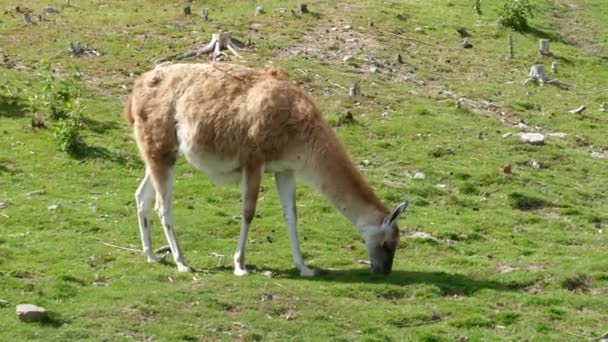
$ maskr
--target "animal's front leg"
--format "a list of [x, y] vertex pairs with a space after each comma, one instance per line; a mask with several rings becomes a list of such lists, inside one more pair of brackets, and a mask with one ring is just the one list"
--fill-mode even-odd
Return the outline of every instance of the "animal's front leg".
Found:
[[245, 247], [247, 240], [247, 236], [249, 228], [255, 214], [256, 207], [259, 190], [262, 174], [261, 166], [257, 165], [255, 166], [248, 166], [243, 170], [241, 186], [242, 206], [242, 215], [240, 233], [235, 254], [234, 255], [234, 274], [238, 276], [243, 276], [249, 273], [245, 266]]
[[276, 185], [280, 198], [284, 215], [285, 221], [288, 227], [289, 234], [293, 258], [295, 264], [302, 277], [311, 277], [316, 275], [316, 272], [305, 265], [301, 252], [299, 242], [297, 230], [297, 217], [295, 197], [295, 178], [292, 171], [283, 171], [275, 174]]

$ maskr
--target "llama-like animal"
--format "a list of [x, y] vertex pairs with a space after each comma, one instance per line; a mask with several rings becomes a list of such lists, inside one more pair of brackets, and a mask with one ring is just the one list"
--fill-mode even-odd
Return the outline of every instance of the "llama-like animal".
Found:
[[136, 193], [137, 210], [143, 250], [149, 263], [163, 260], [154, 254], [151, 243], [149, 214], [155, 195], [159, 217], [179, 272], [193, 271], [186, 261], [175, 236], [171, 211], [173, 170], [178, 153], [182, 153], [190, 163], [205, 173], [215, 182], [241, 182], [242, 214], [240, 233], [234, 258], [234, 273], [239, 276], [248, 274], [245, 265], [245, 249], [247, 234], [255, 212], [262, 174], [266, 172], [274, 173], [276, 184], [289, 233], [294, 262], [302, 276], [312, 276], [316, 273], [306, 266], [300, 251], [297, 229], [294, 174], [298, 174], [312, 183], [363, 234], [373, 273], [390, 273], [399, 238], [397, 220], [408, 205], [407, 201], [390, 210], [381, 203], [352, 162], [330, 126], [324, 121], [316, 104], [308, 93], [288, 78], [286, 72], [278, 68], [259, 70], [226, 63], [205, 64], [162, 64], [140, 76], [135, 82], [133, 89], [124, 106], [124, 116], [132, 128], [139, 149], [146, 166], [145, 175]]

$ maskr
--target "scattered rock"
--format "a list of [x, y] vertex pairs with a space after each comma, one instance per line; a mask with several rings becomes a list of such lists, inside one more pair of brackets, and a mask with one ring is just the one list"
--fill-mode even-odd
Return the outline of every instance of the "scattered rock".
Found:
[[550, 137], [559, 138], [563, 138], [567, 137], [568, 134], [567, 133], [559, 132], [556, 132], [552, 133], [548, 133], [547, 136]]
[[529, 127], [525, 123], [521, 122], [520, 122], [518, 123], [517, 123], [516, 127], [521, 130], [523, 131], [528, 129]]
[[257, 32], [258, 31], [262, 28], [262, 24], [256, 23], [254, 23], [250, 25], [250, 29]]
[[413, 179], [425, 179], [426, 177], [426, 176], [423, 172], [419, 171], [418, 171], [414, 174]]
[[343, 57], [342, 60], [343, 62], [347, 62], [354, 59], [355, 58], [351, 55], [347, 55]]
[[273, 299], [273, 295], [271, 294], [263, 294], [261, 298], [261, 302], [265, 302], [272, 301]]
[[19, 319], [23, 322], [29, 322], [40, 321], [44, 320], [48, 318], [48, 311], [44, 308], [40, 307], [30, 304], [19, 304], [16, 308], [16, 312]]
[[520, 140], [525, 143], [527, 143], [533, 145], [543, 145], [544, 143], [545, 138], [543, 134], [537, 133], [526, 133], [520, 135]]
[[51, 211], [53, 211], [57, 210], [60, 206], [59, 204], [53, 204], [47, 207], [47, 209]]
[[276, 275], [276, 273], [272, 271], [265, 271], [264, 270], [263, 275], [270, 278], [274, 278]]
[[350, 111], [347, 111], [345, 115], [341, 116], [338, 121], [338, 126], [344, 126], [354, 124], [358, 122], [356, 120]]
[[606, 110], [606, 102], [602, 102], [599, 106], [600, 107], [599, 110], [601, 112], [605, 112]]
[[458, 28], [457, 31], [462, 38], [466, 38], [471, 37], [471, 34], [467, 31], [465, 27], [460, 27], [462, 28]]
[[512, 165], [508, 163], [505, 164], [501, 167], [503, 172], [506, 174], [512, 174]]
[[502, 138], [507, 138], [513, 135], [513, 134], [512, 132], [508, 132], [504, 134], [503, 133]]
[[591, 156], [591, 157], [599, 159], [608, 159], [608, 152], [602, 151], [592, 151]]
[[44, 9], [44, 13], [49, 14], [55, 14], [60, 13], [55, 8], [51, 7], [47, 7]]
[[9, 205], [10, 207], [10, 203], [6, 202], [0, 202], [0, 209], [4, 209], [8, 207]]
[[420, 33], [424, 32], [424, 29], [421, 27], [416, 27], [415, 30], [415, 32]]
[[436, 188], [443, 190], [447, 189], [448, 185], [446, 184], [438, 184], [437, 183]]
[[440, 241], [439, 239], [435, 237], [428, 233], [422, 231], [418, 231], [416, 232], [415, 232], [408, 234], [405, 235], [406, 238], [417, 239], [423, 239], [427, 240]]
[[380, 70], [379, 69], [377, 66], [373, 65], [371, 67], [370, 65], [369, 72], [372, 73], [376, 73]]
[[361, 165], [366, 166], [366, 167], [372, 165], [372, 162], [370, 160], [366, 159], [361, 161]]
[[472, 44], [467, 40], [469, 39], [465, 39], [462, 44], [462, 47], [465, 49], [469, 49], [473, 48], [473, 44]]
[[535, 169], [540, 169], [541, 167], [540, 163], [538, 161], [534, 160], [533, 160], [531, 161], [530, 162], [530, 166]]
[[346, 30], [351, 30], [352, 28], [353, 27], [349, 25], [345, 25], [344, 28]]

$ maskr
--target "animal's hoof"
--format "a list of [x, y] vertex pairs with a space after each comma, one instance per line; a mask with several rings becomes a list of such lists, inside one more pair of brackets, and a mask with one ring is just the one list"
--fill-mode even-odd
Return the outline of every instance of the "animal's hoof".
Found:
[[300, 276], [305, 277], [314, 277], [318, 275], [318, 272], [315, 270], [307, 268], [301, 268], [300, 271]]
[[185, 273], [190, 272], [194, 272], [194, 269], [191, 267], [187, 265], [183, 264], [177, 264], [178, 273], [179, 272]]
[[249, 271], [245, 269], [235, 268], [234, 273], [234, 275], [239, 276], [244, 276], [249, 275]]

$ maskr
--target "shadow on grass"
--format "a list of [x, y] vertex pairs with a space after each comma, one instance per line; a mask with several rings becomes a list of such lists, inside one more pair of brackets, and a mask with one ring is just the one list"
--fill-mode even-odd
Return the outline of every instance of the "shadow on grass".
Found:
[[19, 118], [24, 117], [26, 109], [24, 103], [19, 98], [7, 96], [3, 94], [0, 94], [0, 117], [15, 118]]
[[115, 152], [105, 147], [101, 146], [88, 145], [83, 143], [78, 149], [70, 153], [71, 157], [84, 163], [88, 161], [101, 160], [118, 164], [122, 166], [139, 167], [144, 167], [140, 159], [128, 153]]
[[527, 34], [529, 34], [540, 39], [548, 39], [552, 42], [558, 42], [566, 44], [568, 44], [563, 38], [560, 34], [551, 32], [544, 31], [540, 29], [531, 26], [527, 26], [522, 32], [522, 33]]
[[110, 131], [118, 129], [122, 126], [116, 122], [107, 122], [97, 121], [90, 118], [84, 118], [83, 121], [88, 130], [89, 130], [97, 134], [104, 134]]
[[48, 327], [57, 328], [70, 323], [70, 321], [62, 319], [56, 314], [52, 312], [50, 312], [48, 317], [43, 320], [38, 322], [39, 325]]
[[[384, 276], [371, 274], [369, 270], [365, 269], [339, 270], [340, 271], [318, 270], [319, 274], [315, 277], [309, 278], [301, 277], [296, 269], [286, 270], [273, 270], [268, 268], [261, 270], [251, 264], [249, 269], [258, 273], [269, 270], [277, 274], [279, 278], [298, 279], [305, 281], [345, 283], [389, 284], [394, 285], [405, 286], [419, 284], [435, 285], [439, 289], [442, 296], [461, 295], [471, 295], [481, 290], [485, 289], [497, 291], [518, 291], [523, 289], [530, 285], [529, 283], [522, 283], [510, 282], [506, 283], [497, 281], [472, 278], [462, 274], [439, 272], [409, 271], [393, 271], [389, 276]], [[232, 268], [223, 267], [216, 269], [224, 271], [228, 269], [232, 272]]]

